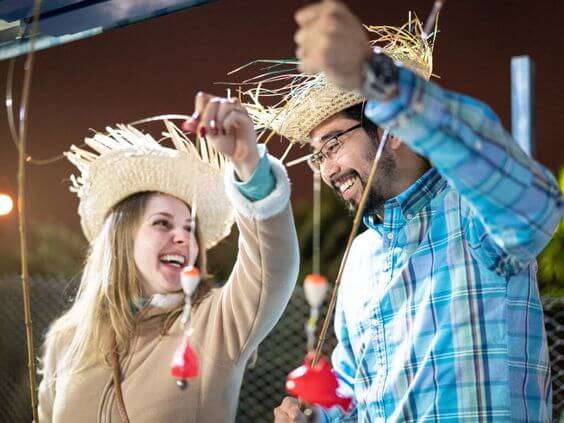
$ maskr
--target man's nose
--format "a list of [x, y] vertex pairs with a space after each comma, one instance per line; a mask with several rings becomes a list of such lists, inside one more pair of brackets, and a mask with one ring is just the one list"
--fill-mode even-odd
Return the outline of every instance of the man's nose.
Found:
[[340, 168], [336, 160], [328, 158], [326, 158], [321, 165], [320, 170], [321, 175], [323, 180], [327, 185], [332, 186], [331, 181], [334, 175], [335, 175], [339, 172]]

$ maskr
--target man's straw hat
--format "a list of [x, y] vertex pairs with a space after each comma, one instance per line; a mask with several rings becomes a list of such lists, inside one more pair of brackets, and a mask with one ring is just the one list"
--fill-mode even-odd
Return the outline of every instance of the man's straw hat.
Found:
[[[255, 124], [256, 130], [271, 130], [283, 136], [291, 142], [303, 144], [308, 142], [309, 133], [318, 125], [330, 117], [352, 106], [362, 103], [366, 100], [359, 92], [342, 90], [331, 83], [323, 73], [311, 75], [297, 73], [294, 68], [283, 70], [289, 65], [296, 66], [298, 61], [258, 61], [253, 63], [269, 63], [269, 72], [244, 82], [254, 86], [242, 93], [248, 99], [245, 105]], [[425, 79], [429, 79], [432, 74], [432, 52], [436, 31], [429, 35], [423, 33], [422, 25], [417, 16], [410, 14], [409, 22], [398, 28], [390, 26], [365, 26], [374, 38], [369, 42], [372, 47], [377, 48], [400, 64], [409, 68]], [[274, 98], [276, 102], [273, 106], [263, 106], [264, 100]]]

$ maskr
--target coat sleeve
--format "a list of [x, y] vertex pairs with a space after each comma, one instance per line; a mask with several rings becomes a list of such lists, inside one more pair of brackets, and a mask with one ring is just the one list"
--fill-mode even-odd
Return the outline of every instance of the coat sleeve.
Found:
[[227, 194], [237, 213], [237, 224], [239, 231], [238, 254], [234, 268], [226, 284], [215, 293], [209, 304], [210, 309], [207, 315], [207, 322], [203, 322], [206, 332], [215, 334], [207, 342], [216, 359], [232, 362], [246, 361], [278, 321], [289, 300], [294, 288], [299, 268], [299, 254], [297, 237], [290, 204], [290, 184], [284, 168], [277, 160], [269, 156], [270, 163], [276, 179], [275, 189], [265, 198], [253, 202], [244, 197], [234, 183], [233, 168], [229, 165], [225, 177]]

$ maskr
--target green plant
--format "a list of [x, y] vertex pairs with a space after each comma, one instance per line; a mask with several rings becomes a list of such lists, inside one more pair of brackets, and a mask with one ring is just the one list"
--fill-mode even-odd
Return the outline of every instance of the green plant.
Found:
[[[558, 297], [564, 297], [564, 219], [562, 219], [553, 237], [541, 254], [538, 259], [539, 269], [539, 287], [542, 295], [546, 295]], [[561, 190], [564, 191], [564, 168], [561, 167], [558, 179]]]

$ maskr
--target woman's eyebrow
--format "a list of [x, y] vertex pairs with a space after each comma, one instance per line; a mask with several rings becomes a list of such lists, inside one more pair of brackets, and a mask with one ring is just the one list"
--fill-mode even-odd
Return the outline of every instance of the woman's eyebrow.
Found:
[[172, 215], [172, 214], [165, 212], [158, 212], [149, 216], [149, 218], [156, 216], [164, 216], [170, 218], [174, 217]]
[[[167, 212], [158, 212], [149, 216], [148, 218], [151, 218], [155, 216], [162, 216], [172, 219], [175, 217], [173, 215]], [[188, 223], [191, 223], [195, 220], [191, 217], [187, 218], [184, 220]]]

